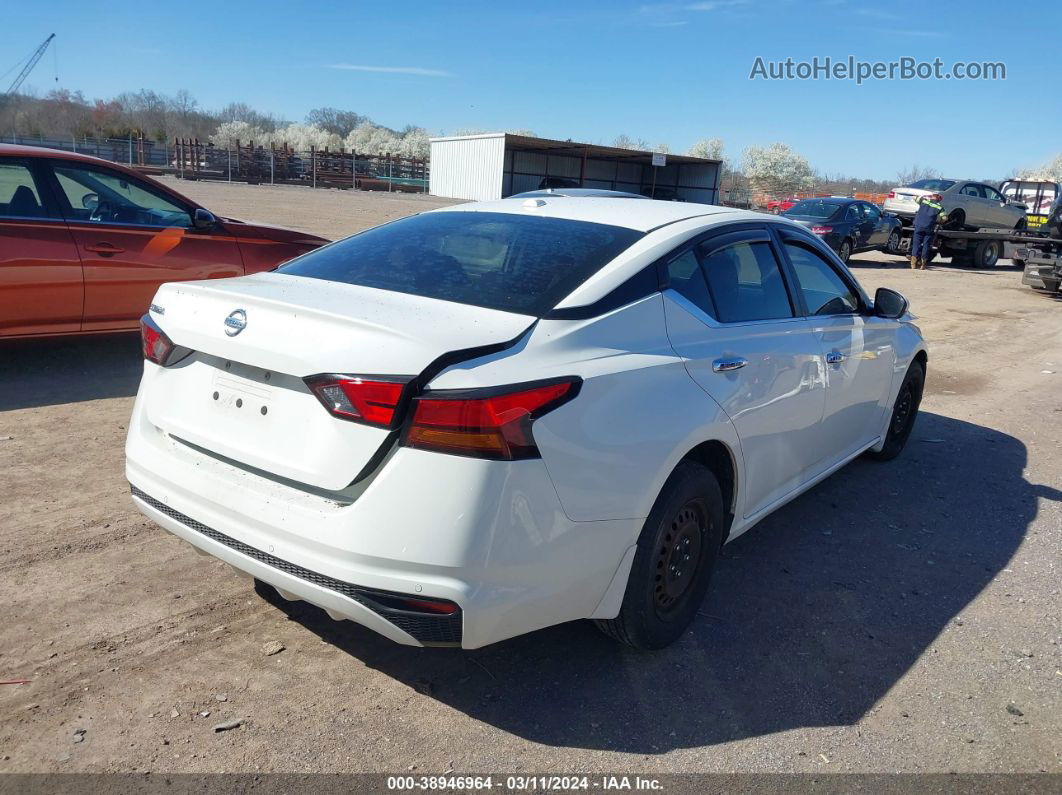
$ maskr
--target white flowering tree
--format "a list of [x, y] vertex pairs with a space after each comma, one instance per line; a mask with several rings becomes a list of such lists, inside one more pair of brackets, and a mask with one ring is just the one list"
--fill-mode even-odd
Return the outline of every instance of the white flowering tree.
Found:
[[253, 141], [257, 144], [267, 145], [272, 135], [261, 128], [244, 121], [229, 121], [219, 125], [216, 130], [210, 137], [210, 141], [217, 146], [224, 147], [234, 146], [237, 140], [244, 144]]
[[715, 137], [716, 138], [702, 139], [693, 144], [687, 152], [689, 156], [718, 160], [724, 160], [724, 153], [725, 147], [724, 142], [721, 138]]
[[1062, 154], [1054, 156], [1054, 159], [1035, 168], [1021, 170], [1018, 174], [1019, 178], [1032, 180], [1062, 182]]
[[767, 147], [748, 147], [743, 154], [743, 166], [745, 175], [756, 190], [773, 195], [782, 195], [812, 188], [815, 183], [814, 173], [807, 159], [783, 143], [775, 143]]

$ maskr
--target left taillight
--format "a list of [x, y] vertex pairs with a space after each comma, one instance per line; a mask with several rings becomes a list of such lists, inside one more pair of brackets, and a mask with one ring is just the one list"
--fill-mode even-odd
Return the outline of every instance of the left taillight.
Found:
[[539, 451], [531, 432], [532, 422], [575, 397], [582, 381], [574, 376], [542, 382], [481, 390], [453, 390], [429, 392], [415, 399], [412, 418], [404, 435], [403, 444], [409, 447], [458, 455], [501, 460], [515, 460], [539, 457]]
[[393, 427], [403, 392], [411, 378], [392, 378], [366, 377], [350, 375], [320, 375], [306, 378], [305, 383], [328, 411], [338, 418], [383, 428]]
[[161, 366], [165, 366], [172, 356], [176, 348], [174, 344], [149, 315], [145, 314], [140, 321], [143, 354], [146, 359]]

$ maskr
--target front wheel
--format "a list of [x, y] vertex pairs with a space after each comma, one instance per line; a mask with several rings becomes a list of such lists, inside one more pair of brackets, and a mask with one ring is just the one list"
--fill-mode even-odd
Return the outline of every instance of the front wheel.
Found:
[[881, 461], [888, 461], [898, 456], [902, 451], [912, 431], [924, 389], [925, 371], [920, 361], [913, 361], [909, 368], [895, 400], [888, 430], [883, 448], [879, 451], [868, 451], [868, 457]]
[[666, 482], [641, 532], [619, 615], [615, 619], [595, 621], [604, 633], [625, 644], [644, 650], [660, 649], [676, 641], [692, 621], [704, 597], [723, 540], [724, 524], [724, 509], [721, 491], [715, 476], [704, 466], [692, 461], [682, 461]]

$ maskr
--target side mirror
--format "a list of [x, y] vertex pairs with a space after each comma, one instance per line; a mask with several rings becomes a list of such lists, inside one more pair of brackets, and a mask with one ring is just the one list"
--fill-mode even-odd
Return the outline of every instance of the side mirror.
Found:
[[896, 291], [884, 287], [877, 289], [874, 299], [874, 315], [880, 317], [888, 319], [897, 319], [901, 317], [907, 312], [909, 304], [906, 298]]
[[206, 230], [211, 229], [217, 224], [217, 220], [215, 216], [204, 208], [196, 208], [193, 215], [193, 227], [200, 230]]

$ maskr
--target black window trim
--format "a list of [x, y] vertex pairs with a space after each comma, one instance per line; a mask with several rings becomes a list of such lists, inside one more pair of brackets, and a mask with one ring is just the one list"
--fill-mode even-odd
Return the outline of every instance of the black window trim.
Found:
[[870, 314], [870, 302], [868, 297], [847, 267], [832, 250], [816, 237], [796, 230], [779, 226], [774, 229], [779, 240], [779, 247], [783, 250], [785, 266], [793, 284], [798, 286], [799, 282], [785, 246], [786, 242], [792, 242], [818, 254], [833, 270], [857, 297], [859, 306], [855, 312], [848, 312], [825, 315], [811, 315], [800, 288], [796, 292], [803, 317], [812, 318], [850, 317]]
[[[40, 170], [66, 223], [80, 226], [143, 229], [183, 228], [189, 231], [195, 231], [194, 223], [195, 211], [198, 206], [156, 188], [132, 175], [92, 162], [59, 158], [39, 158]], [[189, 225], [185, 227], [177, 227], [154, 224], [140, 224], [125, 222], [101, 221], [86, 221], [72, 217], [73, 208], [55, 173], [53, 161], [57, 161], [62, 165], [85, 168], [90, 171], [95, 170], [116, 178], [132, 182], [142, 190], [181, 207], [189, 215]]]

